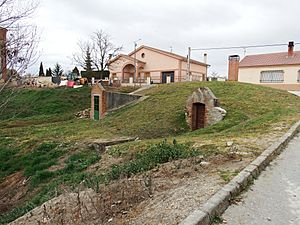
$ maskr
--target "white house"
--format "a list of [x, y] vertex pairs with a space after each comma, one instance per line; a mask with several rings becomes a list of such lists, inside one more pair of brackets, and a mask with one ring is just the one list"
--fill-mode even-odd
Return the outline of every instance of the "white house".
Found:
[[229, 80], [234, 80], [236, 81], [249, 83], [258, 84], [275, 88], [287, 90], [292, 91], [300, 91], [300, 51], [294, 51], [294, 42], [289, 42], [287, 52], [271, 53], [267, 54], [251, 55], [246, 56], [239, 62], [239, 56], [229, 56], [229, 72], [228, 76]]

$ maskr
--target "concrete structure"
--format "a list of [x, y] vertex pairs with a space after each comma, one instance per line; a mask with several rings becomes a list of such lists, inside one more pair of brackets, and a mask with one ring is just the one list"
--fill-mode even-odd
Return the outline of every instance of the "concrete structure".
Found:
[[[229, 57], [229, 75], [228, 73], [229, 80], [250, 83], [259, 84], [270, 87], [292, 91], [300, 91], [300, 51], [294, 51], [294, 42], [289, 42], [287, 52], [274, 53], [268, 54], [252, 55], [246, 56], [240, 63], [237, 56]], [[236, 70], [237, 66], [240, 69]]]
[[1, 78], [4, 79], [5, 81], [9, 78], [7, 78], [6, 61], [6, 39], [7, 29], [3, 28], [0, 27], [0, 80]]
[[91, 109], [90, 118], [93, 119], [98, 120], [103, 118], [107, 112], [109, 112], [113, 111], [130, 104], [139, 100], [142, 96], [130, 94], [121, 93], [113, 92], [107, 92], [100, 83], [96, 83], [92, 88], [91, 93]]
[[207, 126], [212, 125], [220, 121], [224, 118], [226, 114], [225, 110], [219, 107], [220, 105], [219, 101], [208, 87], [200, 87], [188, 98], [186, 106], [186, 119], [189, 126], [192, 130], [196, 130]]
[[106, 108], [106, 94], [105, 90], [102, 86], [101, 84], [97, 83], [94, 85], [93, 86], [91, 92], [91, 119], [99, 120], [105, 116]]
[[194, 81], [204, 81], [207, 77], [207, 67], [210, 65], [194, 60], [190, 60], [190, 76], [187, 76], [187, 58], [176, 54], [147, 46], [141, 46], [134, 51], [127, 55], [121, 54], [114, 58], [109, 63], [110, 78], [114, 80], [119, 80], [123, 83], [146, 83], [150, 78], [152, 83], [166, 83], [171, 82]]

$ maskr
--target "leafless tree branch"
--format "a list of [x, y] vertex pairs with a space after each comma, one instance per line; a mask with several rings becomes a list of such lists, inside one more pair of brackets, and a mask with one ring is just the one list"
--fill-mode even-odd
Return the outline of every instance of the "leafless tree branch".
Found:
[[89, 51], [91, 51], [92, 48], [93, 50], [92, 43], [88, 41], [79, 40], [77, 44], [79, 49], [79, 52], [73, 54], [73, 59], [79, 66], [84, 67], [85, 67], [86, 52]]
[[85, 63], [86, 53], [87, 48], [90, 48], [92, 61], [93, 65], [98, 71], [102, 71], [106, 69], [107, 69], [110, 58], [117, 55], [124, 48], [121, 46], [117, 47], [112, 43], [112, 39], [111, 36], [102, 30], [98, 30], [100, 31], [97, 31], [91, 35], [89, 41], [79, 41], [78, 43], [79, 51], [81, 52], [73, 54], [73, 58], [76, 63], [80, 66], [84, 67]]
[[[0, 53], [1, 58], [5, 56], [6, 66], [4, 67], [0, 66], [0, 73], [3, 74], [3, 68], [7, 71], [8, 76], [4, 83], [5, 84], [0, 85], [0, 94], [12, 79], [18, 77], [18, 75], [23, 74], [29, 66], [36, 62], [38, 55], [36, 51], [39, 41], [39, 35], [37, 31], [37, 27], [31, 24], [29, 20], [37, 8], [39, 4], [39, 0], [0, 0], [0, 27], [7, 29], [7, 35], [6, 40], [0, 40]], [[7, 99], [1, 99], [2, 103], [0, 101], [0, 108], [5, 107]]]

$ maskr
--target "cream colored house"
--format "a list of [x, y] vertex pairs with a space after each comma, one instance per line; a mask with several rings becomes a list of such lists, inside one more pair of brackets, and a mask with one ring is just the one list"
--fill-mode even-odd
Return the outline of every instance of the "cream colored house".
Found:
[[120, 54], [109, 62], [110, 79], [119, 80], [123, 83], [146, 83], [151, 81], [153, 83], [165, 83], [187, 81], [204, 81], [207, 77], [207, 67], [210, 65], [194, 60], [190, 60], [190, 76], [187, 76], [187, 58], [176, 54], [147, 46], [141, 46], [128, 55]]
[[[300, 51], [294, 51], [294, 42], [289, 42], [288, 48], [288, 52], [273, 53], [269, 54], [251, 55], [247, 56], [239, 62], [238, 57], [229, 57], [229, 80], [235, 80], [236, 78], [240, 82], [253, 83], [271, 87], [281, 89], [292, 91], [300, 91]], [[235, 74], [237, 70], [238, 75]]]

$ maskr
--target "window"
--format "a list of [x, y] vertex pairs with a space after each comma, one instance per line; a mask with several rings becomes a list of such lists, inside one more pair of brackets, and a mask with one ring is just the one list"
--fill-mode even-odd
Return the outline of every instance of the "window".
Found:
[[300, 83], [300, 70], [298, 70], [297, 82]]
[[142, 53], [141, 56], [143, 59], [145, 57], [145, 53]]
[[284, 71], [282, 70], [271, 70], [269, 71], [263, 71], [261, 72], [260, 81], [262, 83], [283, 83], [284, 81]]

